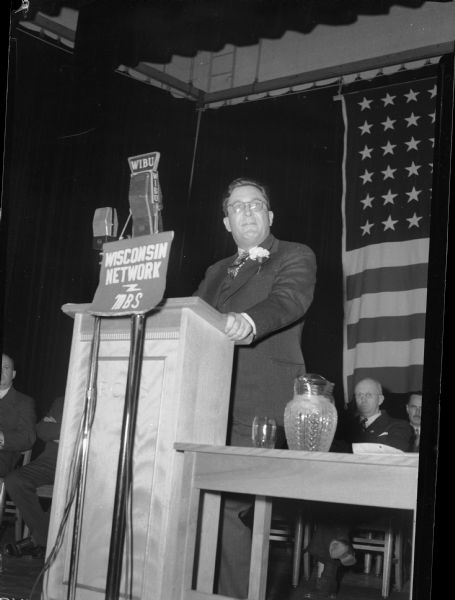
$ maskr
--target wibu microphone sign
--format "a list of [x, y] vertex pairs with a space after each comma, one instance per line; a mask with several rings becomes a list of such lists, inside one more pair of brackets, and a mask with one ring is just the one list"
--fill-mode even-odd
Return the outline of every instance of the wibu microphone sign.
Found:
[[145, 171], [157, 171], [160, 158], [160, 152], [151, 152], [145, 154], [129, 157], [128, 159], [129, 167], [130, 165], [131, 174], [134, 174]]
[[103, 248], [103, 255], [101, 267], [99, 284], [88, 312], [101, 316], [118, 316], [136, 314], [144, 314], [150, 311], [162, 300], [166, 284], [166, 276], [171, 245], [174, 233], [169, 231], [119, 241], [104, 243]]

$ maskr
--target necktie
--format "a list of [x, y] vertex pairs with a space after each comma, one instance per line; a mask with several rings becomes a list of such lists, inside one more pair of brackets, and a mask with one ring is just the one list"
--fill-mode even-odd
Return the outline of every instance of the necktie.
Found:
[[415, 427], [414, 432], [413, 447], [414, 451], [418, 451], [419, 450], [420, 440], [420, 429], [416, 428]]
[[241, 268], [249, 257], [249, 253], [246, 251], [241, 251], [231, 265], [228, 268], [228, 273], [231, 278], [235, 278]]
[[367, 428], [367, 418], [362, 418], [360, 424], [363, 431], [365, 431]]

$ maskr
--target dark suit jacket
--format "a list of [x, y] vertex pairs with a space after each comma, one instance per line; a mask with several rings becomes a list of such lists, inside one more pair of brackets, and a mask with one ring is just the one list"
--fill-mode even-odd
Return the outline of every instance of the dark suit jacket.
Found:
[[249, 427], [255, 414], [265, 414], [275, 418], [278, 424], [282, 424], [285, 405], [293, 396], [294, 377], [306, 373], [301, 347], [301, 339], [304, 315], [312, 301], [316, 274], [316, 263], [313, 251], [305, 245], [277, 240], [272, 234], [260, 245], [271, 253], [262, 263], [249, 259], [233, 280], [227, 275], [227, 267], [235, 260], [236, 255], [224, 259], [209, 267], [204, 278], [195, 294], [223, 313], [234, 312], [246, 312], [255, 322], [257, 334], [251, 346], [237, 346], [234, 361], [231, 408], [233, 424], [240, 423]]
[[0, 401], [0, 429], [4, 435], [4, 445], [2, 450], [0, 450], [0, 476], [6, 474], [9, 470], [13, 468], [21, 452], [32, 448], [36, 438], [35, 428], [36, 418], [34, 403], [33, 399], [11, 387], [7, 394]]
[[412, 429], [408, 421], [390, 417], [385, 411], [381, 411], [381, 415], [365, 430], [362, 429], [358, 419], [353, 429], [352, 442], [357, 443], [371, 443], [384, 444], [401, 450], [407, 452], [409, 451], [412, 435]]
[[[36, 426], [36, 432], [38, 437], [45, 442], [45, 447], [40, 456], [41, 458], [43, 454], [53, 456], [56, 462], [58, 450], [58, 445], [60, 434], [62, 421], [64, 400], [64, 396], [60, 396], [55, 399], [45, 417], [38, 422]], [[56, 422], [50, 422], [45, 419], [48, 417], [52, 417]]]

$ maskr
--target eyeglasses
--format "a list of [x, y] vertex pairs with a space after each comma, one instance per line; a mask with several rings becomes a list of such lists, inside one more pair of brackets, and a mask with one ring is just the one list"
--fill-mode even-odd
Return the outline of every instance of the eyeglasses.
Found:
[[232, 214], [239, 214], [245, 212], [248, 206], [250, 211], [255, 212], [261, 212], [267, 206], [264, 200], [258, 199], [257, 200], [253, 200], [249, 202], [244, 202], [238, 201], [227, 205], [228, 212]]

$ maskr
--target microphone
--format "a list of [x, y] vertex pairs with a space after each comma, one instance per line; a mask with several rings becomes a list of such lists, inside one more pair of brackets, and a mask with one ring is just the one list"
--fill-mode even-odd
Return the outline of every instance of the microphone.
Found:
[[106, 242], [113, 241], [117, 239], [118, 222], [116, 209], [111, 207], [103, 207], [95, 210], [93, 221], [93, 249], [100, 251], [102, 250], [102, 245]]
[[162, 231], [162, 223], [160, 214], [163, 205], [162, 200], [162, 195], [157, 170], [160, 157], [160, 152], [153, 152], [133, 157], [129, 157], [128, 160], [131, 171], [129, 191], [129, 198], [130, 210], [133, 222], [132, 227], [132, 236], [135, 237], [147, 235]]

